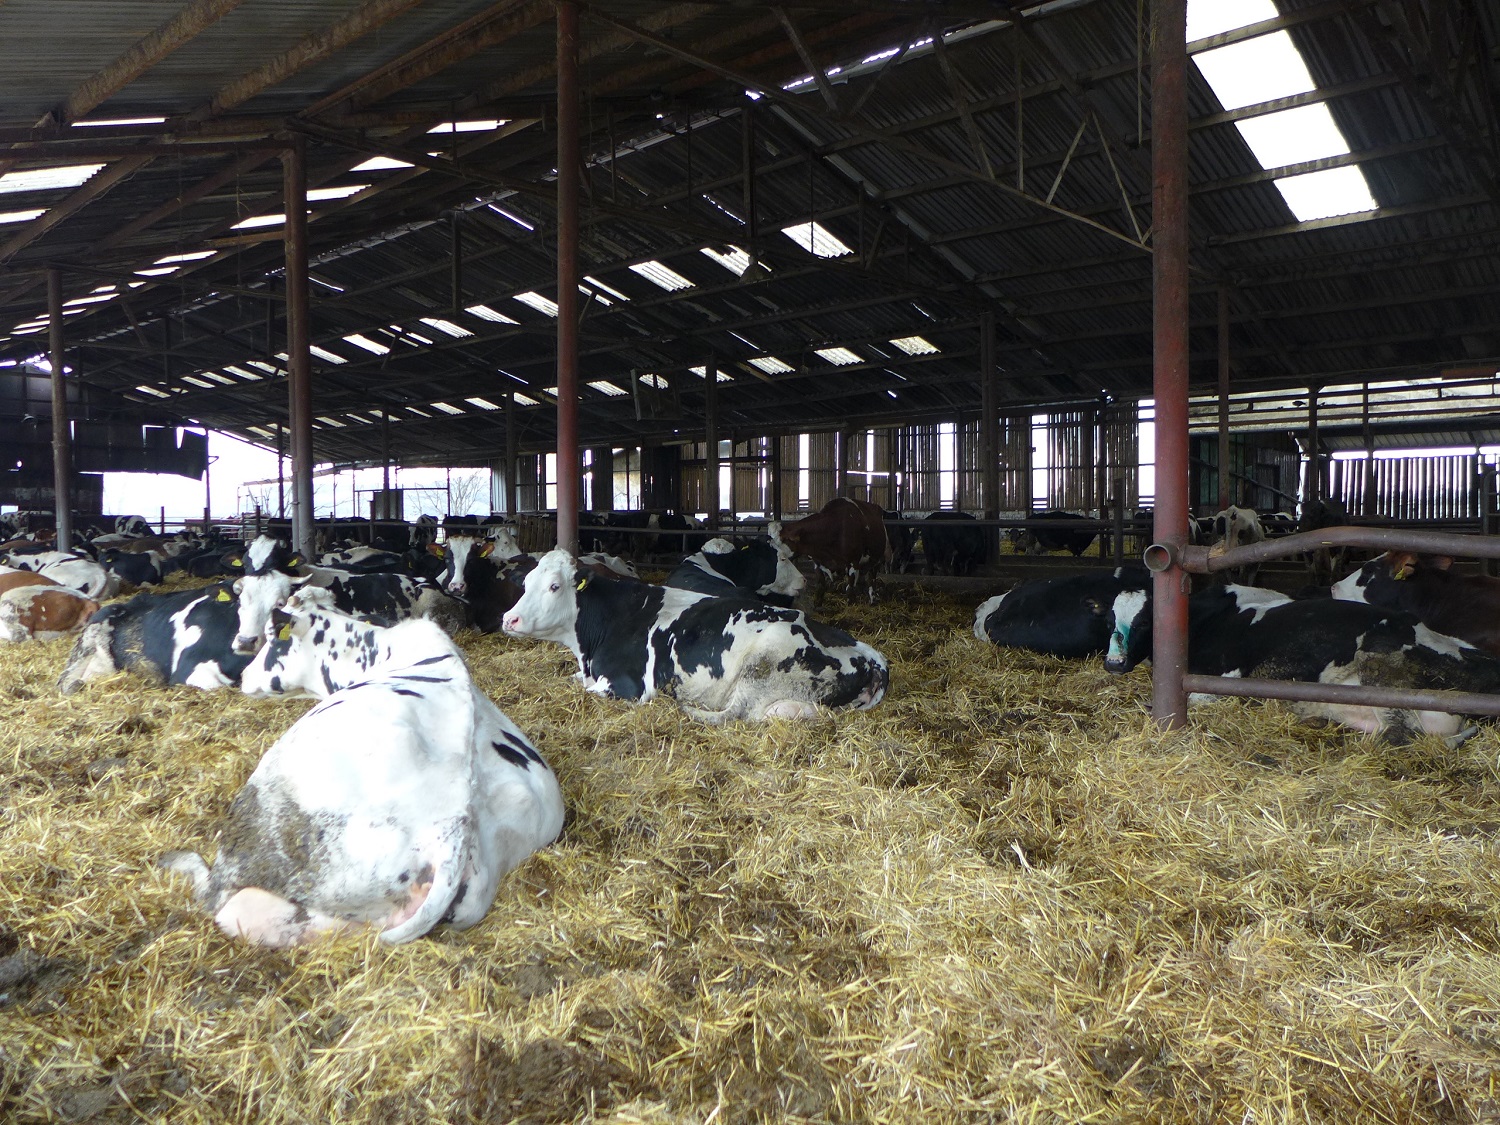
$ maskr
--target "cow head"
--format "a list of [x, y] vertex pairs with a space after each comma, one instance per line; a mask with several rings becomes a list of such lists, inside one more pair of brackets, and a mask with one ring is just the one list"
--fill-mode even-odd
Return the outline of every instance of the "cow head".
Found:
[[295, 589], [306, 582], [307, 578], [295, 578], [283, 572], [274, 570], [264, 573], [248, 575], [236, 581], [235, 588], [238, 598], [238, 625], [232, 648], [237, 654], [255, 653], [263, 641], [263, 632], [273, 612], [286, 603]]
[[455, 535], [449, 537], [444, 545], [432, 544], [428, 549], [431, 554], [444, 560], [446, 564], [445, 570], [438, 580], [440, 586], [453, 597], [464, 597], [468, 591], [466, 572], [472, 559], [485, 559], [493, 552], [495, 545], [493, 541], [469, 535]]
[[1222, 543], [1226, 549], [1262, 541], [1265, 537], [1263, 526], [1257, 513], [1252, 509], [1231, 506], [1218, 513], [1214, 521], [1214, 543]]
[[526, 578], [522, 596], [503, 617], [502, 626], [506, 634], [555, 641], [577, 650], [578, 592], [594, 580], [593, 576], [580, 570], [574, 559], [564, 550], [554, 549], [541, 557]]
[[1151, 599], [1146, 591], [1132, 590], [1117, 594], [1112, 607], [1114, 625], [1105, 662], [1106, 669], [1112, 673], [1127, 673], [1151, 654]]

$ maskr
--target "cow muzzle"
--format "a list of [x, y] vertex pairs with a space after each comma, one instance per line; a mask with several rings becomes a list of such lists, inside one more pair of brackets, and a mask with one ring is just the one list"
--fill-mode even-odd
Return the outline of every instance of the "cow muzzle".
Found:
[[231, 647], [236, 654], [245, 655], [253, 655], [262, 645], [264, 638], [259, 636], [235, 636]]
[[502, 627], [503, 631], [509, 634], [517, 633], [521, 630], [522, 624], [522, 619], [519, 614], [511, 613], [504, 616], [502, 620]]

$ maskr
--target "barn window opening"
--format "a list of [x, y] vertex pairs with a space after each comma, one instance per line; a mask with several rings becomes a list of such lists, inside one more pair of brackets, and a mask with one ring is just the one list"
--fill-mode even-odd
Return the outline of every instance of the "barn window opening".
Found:
[[811, 476], [810, 470], [811, 450], [811, 434], [804, 433], [797, 436], [797, 459], [798, 503], [799, 509], [807, 510], [810, 506]]
[[[1286, 29], [1274, 31], [1232, 44], [1194, 50], [1193, 42], [1280, 16], [1273, 0], [1190, 0], [1188, 7], [1189, 53], [1226, 111], [1241, 109], [1318, 89], [1298, 49]], [[1261, 167], [1272, 172], [1310, 161], [1348, 155], [1351, 150], [1325, 102], [1252, 116], [1234, 123]], [[1272, 180], [1298, 222], [1373, 210], [1378, 206], [1357, 163], [1339, 167], [1279, 176]]]
[[958, 456], [957, 449], [957, 426], [953, 423], [943, 423], [938, 426], [939, 480], [939, 499], [941, 508], [950, 509], [954, 507], [957, 492], [956, 485]]
[[1142, 399], [1138, 405], [1137, 421], [1138, 473], [1138, 490], [1139, 502], [1147, 507], [1155, 504], [1155, 448], [1156, 428], [1154, 399]]

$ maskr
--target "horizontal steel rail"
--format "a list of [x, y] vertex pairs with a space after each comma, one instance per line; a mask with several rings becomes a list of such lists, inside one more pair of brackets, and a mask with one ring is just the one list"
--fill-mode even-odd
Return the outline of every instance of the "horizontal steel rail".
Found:
[[1319, 702], [1358, 706], [1373, 706], [1480, 715], [1500, 715], [1500, 695], [1447, 691], [1430, 691], [1389, 687], [1340, 685], [1309, 682], [1189, 674], [1183, 676], [1184, 690], [1189, 693], [1282, 699], [1300, 702]]

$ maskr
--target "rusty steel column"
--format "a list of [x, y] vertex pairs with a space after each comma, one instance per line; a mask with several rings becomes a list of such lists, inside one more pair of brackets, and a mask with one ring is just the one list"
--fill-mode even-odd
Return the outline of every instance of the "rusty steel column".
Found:
[[1230, 378], [1229, 325], [1228, 288], [1221, 286], [1218, 290], [1218, 507], [1220, 512], [1234, 503], [1234, 486], [1230, 465], [1229, 410]]
[[503, 485], [505, 509], [506, 516], [514, 517], [517, 513], [517, 459], [518, 455], [517, 440], [517, 421], [516, 414], [517, 406], [514, 390], [507, 390], [504, 407], [505, 415], [505, 432]]
[[1162, 728], [1179, 728], [1186, 723], [1186, 698], [1183, 681], [1187, 660], [1189, 578], [1181, 565], [1181, 550], [1187, 545], [1188, 485], [1189, 277], [1186, 80], [1186, 0], [1156, 0], [1152, 7], [1152, 115], [1154, 370], [1157, 487], [1154, 511], [1154, 540], [1169, 549], [1165, 567], [1155, 573], [1153, 588], [1153, 715]]
[[720, 494], [720, 463], [717, 400], [717, 377], [718, 371], [716, 358], [710, 356], [705, 368], [704, 409], [705, 456], [703, 500], [709, 528], [717, 528], [722, 501]]
[[575, 0], [559, 0], [556, 21], [557, 75], [557, 166], [558, 220], [557, 237], [558, 279], [557, 369], [558, 387], [557, 430], [557, 546], [575, 555], [578, 550], [578, 536], [581, 475], [578, 418], [579, 277], [578, 254], [579, 222], [579, 141], [578, 66], [579, 14]]
[[72, 458], [65, 378], [64, 317], [60, 270], [49, 268], [46, 275], [49, 316], [50, 378], [52, 414], [53, 480], [57, 549], [66, 551], [72, 548]]
[[310, 311], [308, 273], [305, 142], [300, 136], [283, 153], [285, 221], [284, 234], [286, 337], [292, 469], [292, 548], [310, 557], [314, 554], [312, 408], [310, 356]]

